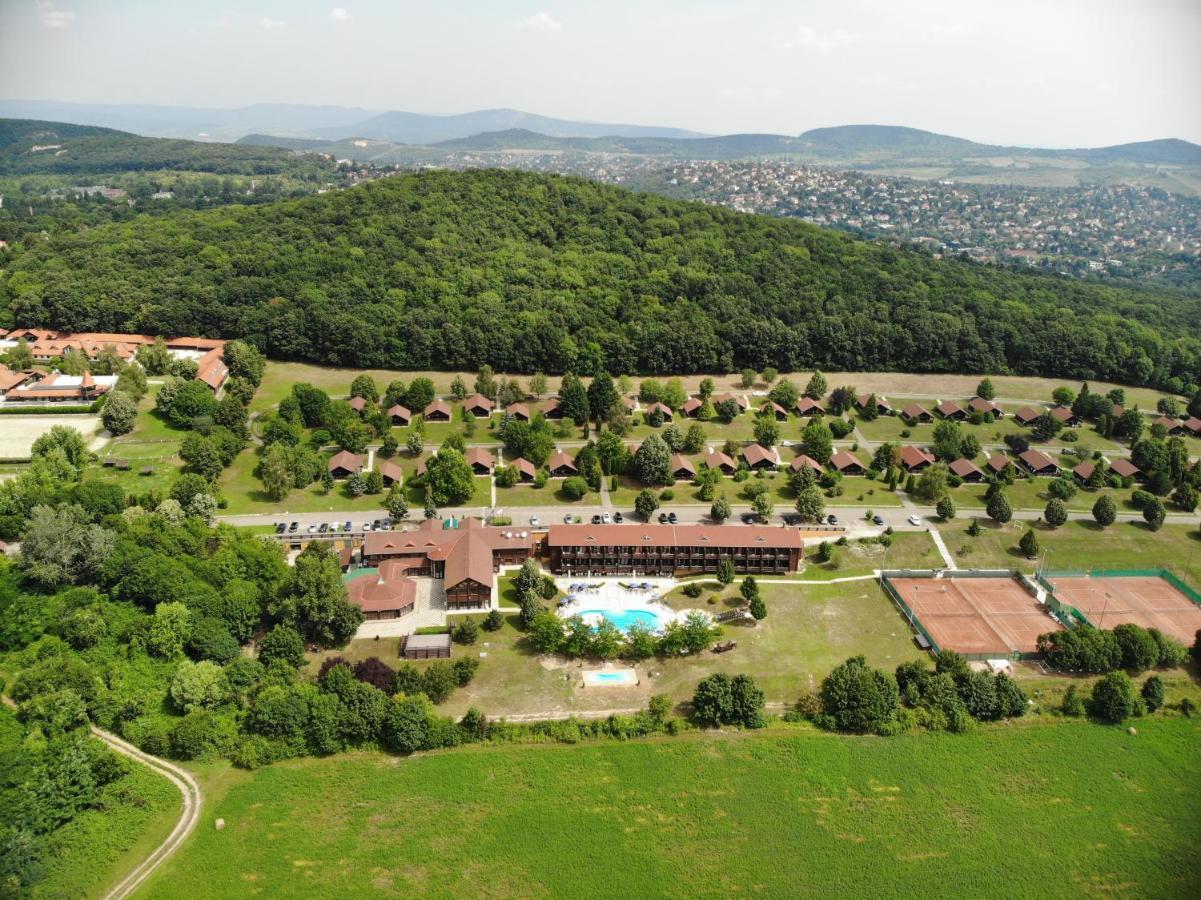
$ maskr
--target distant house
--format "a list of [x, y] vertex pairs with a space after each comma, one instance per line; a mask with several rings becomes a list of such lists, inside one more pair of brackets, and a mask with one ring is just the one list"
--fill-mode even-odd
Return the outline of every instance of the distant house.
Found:
[[672, 455], [670, 463], [672, 476], [678, 480], [688, 480], [694, 478], [696, 474], [695, 467], [689, 459], [681, 454], [677, 453]]
[[743, 448], [742, 457], [746, 462], [749, 468], [753, 470], [771, 470], [776, 468], [779, 463], [778, 455], [774, 449], [768, 449], [757, 443], [752, 443]]
[[700, 410], [703, 406], [703, 402], [699, 399], [695, 397], [691, 397], [681, 406], [681, 412], [687, 417], [692, 418], [696, 418]]
[[1015, 420], [1020, 424], [1024, 426], [1030, 426], [1044, 411], [1027, 406], [1018, 410], [1014, 415]]
[[1082, 485], [1087, 483], [1094, 473], [1096, 469], [1096, 464], [1091, 461], [1083, 461], [1075, 466], [1072, 471], [1074, 476]]
[[1128, 478], [1141, 479], [1143, 476], [1143, 471], [1129, 460], [1124, 458], [1110, 460], [1110, 471], [1122, 478]]
[[1188, 417], [1181, 424], [1183, 430], [1194, 437], [1201, 436], [1201, 418], [1195, 417]]
[[95, 376], [86, 371], [80, 376], [69, 376], [54, 371], [41, 377], [32, 374], [4, 392], [5, 403], [35, 402], [40, 403], [91, 403], [110, 390], [117, 380], [117, 376]]
[[400, 404], [395, 404], [386, 411], [393, 426], [408, 426], [411, 421], [412, 415], [409, 409]]
[[1161, 426], [1168, 435], [1180, 435], [1184, 433], [1184, 427], [1182, 422], [1172, 417], [1166, 416], [1160, 416], [1152, 421], [1152, 426]]
[[973, 411], [985, 414], [991, 413], [995, 418], [1003, 418], [1004, 412], [1001, 407], [994, 402], [977, 396], [970, 400], [968, 406]]
[[844, 475], [863, 475], [866, 469], [862, 463], [851, 453], [847, 451], [837, 451], [832, 455], [829, 466]]
[[492, 453], [482, 447], [468, 447], [464, 458], [472, 468], [474, 475], [491, 475], [495, 466], [495, 459]]
[[1126, 411], [1124, 405], [1114, 404], [1112, 408], [1112, 418], [1116, 419], [1121, 417]]
[[0, 362], [0, 397], [4, 397], [8, 391], [17, 388], [38, 377], [36, 373], [31, 371], [15, 371]]
[[524, 403], [514, 403], [505, 408], [505, 414], [519, 421], [528, 422], [531, 420], [531, 414], [529, 409]]
[[478, 418], [486, 418], [490, 416], [495, 407], [495, 403], [491, 400], [481, 394], [477, 393], [470, 396], [463, 401], [463, 409]]
[[929, 423], [933, 422], [933, 417], [931, 413], [919, 404], [915, 403], [909, 403], [901, 411], [902, 417], [910, 422], [919, 423]]
[[452, 418], [452, 409], [446, 402], [439, 398], [430, 403], [423, 411], [423, 417], [428, 422], [450, 422]]
[[347, 600], [362, 609], [365, 622], [400, 618], [413, 612], [416, 604], [416, 583], [406, 575], [408, 564], [397, 559], [382, 562], [375, 574], [369, 574], [350, 580], [346, 585]]
[[619, 399], [619, 401], [625, 409], [627, 413], [631, 413], [636, 409], [637, 403], [636, 398], [629, 396], [624, 396]]
[[984, 480], [984, 472], [970, 460], [964, 458], [960, 458], [949, 464], [949, 471], [965, 483], [978, 483]]
[[387, 460], [381, 460], [377, 459], [377, 470], [382, 477], [385, 485], [389, 486], [394, 483], [399, 484], [403, 483], [404, 478], [402, 469], [397, 465]]
[[563, 418], [564, 414], [560, 402], [558, 398], [550, 398], [542, 404], [541, 410], [544, 417], [548, 420], [559, 420]]
[[1060, 469], [1053, 459], [1046, 454], [1036, 449], [1028, 449], [1019, 455], [1019, 460], [1025, 469], [1034, 476], [1053, 477], [1060, 475]]
[[822, 465], [806, 454], [799, 454], [790, 462], [790, 469], [795, 472], [805, 468], [813, 470], [815, 474], [820, 475], [824, 473]]
[[710, 451], [705, 458], [705, 464], [707, 468], [720, 470], [724, 475], [731, 475], [735, 473], [738, 467], [731, 457], [720, 451]]
[[[879, 395], [875, 395], [875, 400], [876, 412], [880, 415], [889, 415], [893, 412], [891, 405], [887, 399]], [[855, 402], [856, 408], [862, 410], [871, 402], [873, 394], [863, 394], [856, 397]]]
[[912, 445], [905, 445], [900, 450], [901, 465], [910, 473], [916, 473], [924, 470], [935, 462], [935, 457], [923, 449]]
[[968, 415], [967, 411], [957, 403], [950, 401], [942, 401], [936, 408], [936, 412], [941, 418], [952, 421], [963, 421], [967, 419]]
[[741, 411], [746, 411], [749, 407], [749, 403], [744, 395], [727, 392], [714, 398], [713, 401], [715, 405], [732, 400], [738, 405]]
[[1073, 427], [1079, 425], [1079, 420], [1069, 407], [1060, 406], [1056, 406], [1050, 409], [1050, 414], [1064, 426]]
[[768, 400], [763, 406], [761, 411], [770, 409], [777, 421], [784, 422], [788, 420], [789, 414], [786, 409], [773, 401]]
[[328, 462], [328, 470], [334, 478], [345, 478], [362, 471], [364, 462], [362, 457], [349, 451], [343, 450], [332, 456]]
[[803, 417], [811, 417], [817, 415], [824, 415], [826, 411], [825, 407], [819, 401], [809, 397], [801, 397], [796, 403], [794, 408], [799, 415]]
[[512, 464], [517, 470], [520, 482], [531, 482], [535, 480], [537, 473], [537, 467], [531, 462], [523, 458], [517, 458]]
[[990, 471], [997, 475], [1002, 474], [1012, 462], [1004, 453], [994, 453], [987, 458], [986, 465]]
[[368, 403], [364, 398], [359, 396], [356, 396], [349, 398], [348, 403], [352, 409], [353, 409], [357, 412], [362, 413]]
[[556, 450], [549, 460], [547, 465], [549, 472], [552, 477], [570, 477], [578, 474], [578, 468], [573, 458], [562, 450]]
[[664, 421], [669, 422], [673, 420], [673, 413], [670, 407], [660, 402], [654, 402], [646, 407], [643, 412], [645, 420], [656, 413], [659, 413]]
[[229, 378], [229, 372], [223, 358], [223, 342], [218, 342], [219, 346], [211, 348], [197, 360], [197, 370], [196, 379], [207, 385], [215, 393], [219, 392]]

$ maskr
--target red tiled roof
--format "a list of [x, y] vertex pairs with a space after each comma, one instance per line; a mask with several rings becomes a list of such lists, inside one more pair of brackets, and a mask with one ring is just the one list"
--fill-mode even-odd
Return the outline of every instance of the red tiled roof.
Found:
[[201, 381], [211, 388], [214, 392], [218, 391], [228, 378], [228, 369], [223, 359], [223, 349], [219, 347], [210, 350], [201, 357], [197, 362], [198, 369], [196, 379]]
[[969, 402], [969, 407], [980, 412], [995, 412], [1000, 411], [1000, 407], [995, 402], [979, 397], [974, 397]]
[[367, 612], [398, 610], [415, 604], [416, 596], [416, 582], [403, 574], [408, 567], [406, 563], [398, 560], [381, 562], [377, 573], [365, 575], [347, 582], [346, 588], [348, 600]]
[[705, 463], [708, 468], [715, 469], [726, 467], [731, 468], [737, 468], [736, 464], [731, 457], [721, 451], [711, 451], [706, 456]]
[[807, 397], [802, 397], [795, 403], [795, 408], [797, 412], [803, 414], [812, 410], [817, 410], [825, 413], [825, 407], [817, 400]]
[[972, 474], [983, 475], [982, 471], [970, 460], [964, 458], [960, 458], [949, 464], [949, 471], [960, 478], [965, 478]]
[[943, 416], [947, 417], [958, 414], [965, 414], [966, 412], [959, 404], [952, 401], [942, 401], [936, 408], [937, 412]]
[[450, 407], [443, 399], [437, 398], [424, 408], [423, 414], [427, 419], [432, 413], [439, 412], [449, 417], [453, 414]]
[[857, 457], [848, 451], [837, 451], [832, 456], [830, 462], [830, 466], [839, 471], [852, 465], [857, 465], [861, 468], [865, 468]]
[[1011, 460], [1003, 453], [995, 453], [988, 457], [987, 464], [989, 468], [998, 473], [1004, 470]]
[[390, 418], [400, 418], [407, 422], [411, 420], [411, 411], [406, 407], [398, 403], [389, 408], [387, 413]]
[[1073, 468], [1073, 474], [1081, 480], [1086, 481], [1092, 476], [1096, 468], [1096, 464], [1091, 461], [1082, 461]]
[[548, 460], [547, 467], [552, 472], [561, 467], [566, 467], [573, 471], [579, 471], [573, 458], [563, 450], [556, 450]]
[[1052, 416], [1062, 423], [1067, 423], [1076, 417], [1070, 408], [1061, 406], [1052, 407], [1050, 411]]
[[485, 467], [490, 471], [495, 467], [495, 458], [489, 451], [481, 447], [471, 447], [466, 450], [465, 459], [471, 466], [480, 465]]
[[362, 457], [349, 451], [343, 450], [331, 457], [328, 463], [328, 470], [332, 472], [336, 469], [342, 469], [354, 472], [359, 472], [363, 468], [364, 461]]
[[377, 459], [377, 469], [382, 477], [393, 482], [402, 483], [404, 478], [403, 471], [400, 466], [387, 460], [383, 460]]
[[681, 454], [676, 453], [672, 455], [670, 463], [671, 471], [673, 474], [681, 470], [685, 470], [690, 474], [695, 475], [695, 468], [690, 460]]
[[912, 468], [917, 465], [933, 463], [935, 458], [928, 452], [918, 447], [910, 445], [906, 445], [901, 448], [900, 455], [902, 464], [907, 468]]
[[1133, 464], [1130, 460], [1123, 458], [1110, 460], [1110, 470], [1120, 477], [1134, 477], [1142, 474], [1140, 468]]
[[720, 526], [692, 525], [615, 524], [609, 525], [567, 525], [551, 524], [548, 529], [548, 547], [575, 546], [633, 546], [690, 547], [703, 546], [739, 548], [767, 547], [800, 550], [802, 545], [801, 531], [795, 529], [765, 526], [724, 525]]
[[1014, 414], [1016, 419], [1022, 423], [1027, 423], [1037, 419], [1042, 412], [1026, 405], [1020, 409]]
[[930, 416], [928, 410], [916, 403], [910, 403], [901, 410], [902, 414], [907, 418], [916, 419], [922, 416]]
[[530, 461], [519, 456], [513, 463], [519, 472], [533, 478], [537, 472], [537, 467]]
[[790, 462], [790, 467], [794, 472], [806, 466], [821, 474], [824, 470], [821, 464], [806, 454], [799, 454]]
[[524, 420], [529, 420], [531, 416], [529, 408], [523, 403], [514, 403], [505, 408], [505, 413]]
[[1031, 448], [1018, 455], [1022, 462], [1029, 468], [1033, 470], [1040, 470], [1049, 467], [1058, 467], [1054, 460], [1049, 456], [1041, 451]]
[[778, 464], [778, 457], [775, 451], [764, 447], [760, 444], [756, 443], [752, 443], [743, 448], [742, 453], [742, 457], [747, 461], [748, 465], [754, 466], [762, 462], [769, 462], [773, 464]]
[[476, 393], [464, 399], [463, 404], [464, 409], [472, 409], [479, 407], [491, 411], [495, 408], [495, 404], [493, 401], [479, 393]]

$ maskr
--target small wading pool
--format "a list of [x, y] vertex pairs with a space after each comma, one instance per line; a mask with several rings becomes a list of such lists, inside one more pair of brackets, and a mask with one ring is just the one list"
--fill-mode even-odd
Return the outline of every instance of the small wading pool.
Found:
[[586, 623], [593, 625], [598, 624], [601, 618], [608, 620], [622, 632], [627, 632], [635, 625], [639, 625], [651, 631], [660, 631], [664, 626], [663, 617], [652, 611], [642, 609], [626, 610], [591, 609], [583, 610], [578, 613]]
[[586, 686], [637, 686], [638, 680], [634, 669], [622, 669], [620, 670], [596, 670], [583, 672], [583, 681]]

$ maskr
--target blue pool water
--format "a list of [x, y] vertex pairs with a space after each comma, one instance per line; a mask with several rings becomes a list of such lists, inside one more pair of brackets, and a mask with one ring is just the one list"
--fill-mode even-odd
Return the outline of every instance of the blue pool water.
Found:
[[594, 609], [581, 611], [579, 615], [586, 617], [590, 615], [599, 615], [613, 623], [623, 633], [629, 631], [633, 625], [638, 624], [650, 630], [655, 631], [662, 628], [663, 624], [659, 615], [647, 610], [627, 610], [621, 611]]
[[598, 672], [592, 675], [592, 679], [598, 682], [626, 683], [632, 680], [631, 673], [623, 671], [621, 672]]

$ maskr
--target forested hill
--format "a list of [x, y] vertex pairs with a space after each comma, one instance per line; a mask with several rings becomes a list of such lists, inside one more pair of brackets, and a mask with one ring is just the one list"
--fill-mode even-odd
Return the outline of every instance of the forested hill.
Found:
[[113, 129], [29, 120], [0, 119], [0, 176], [16, 176], [34, 174], [88, 174], [164, 170], [179, 170], [227, 175], [262, 175], [334, 170], [334, 161], [315, 155], [299, 156], [282, 148], [142, 137]]
[[53, 238], [15, 256], [0, 282], [6, 322], [86, 330], [248, 336], [271, 355], [355, 366], [469, 369], [486, 362], [507, 371], [590, 371], [599, 364], [620, 372], [697, 372], [753, 367], [1015, 372], [1162, 384], [1174, 375], [1193, 381], [1201, 367], [1201, 317], [1194, 301], [933, 259], [794, 221], [752, 216], [557, 176], [491, 170], [403, 175], [304, 200], [149, 217]]

